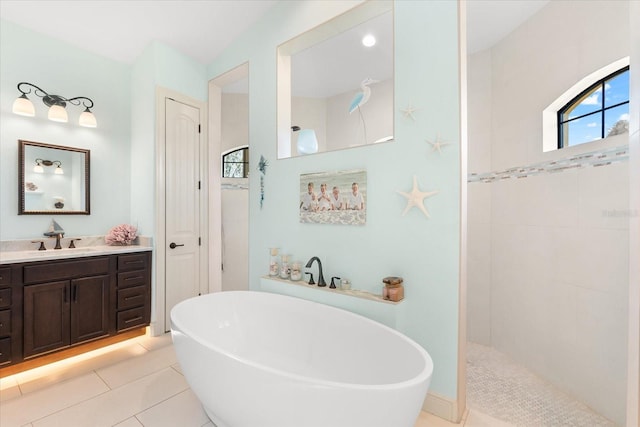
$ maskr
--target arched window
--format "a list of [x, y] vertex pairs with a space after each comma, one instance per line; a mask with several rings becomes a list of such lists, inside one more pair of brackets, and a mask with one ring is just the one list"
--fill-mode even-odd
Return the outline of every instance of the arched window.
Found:
[[629, 124], [629, 66], [626, 66], [593, 83], [586, 89], [572, 99], [557, 112], [558, 149], [564, 148], [628, 132]]
[[248, 147], [243, 147], [223, 154], [222, 159], [222, 176], [230, 178], [247, 178], [249, 174], [249, 151]]

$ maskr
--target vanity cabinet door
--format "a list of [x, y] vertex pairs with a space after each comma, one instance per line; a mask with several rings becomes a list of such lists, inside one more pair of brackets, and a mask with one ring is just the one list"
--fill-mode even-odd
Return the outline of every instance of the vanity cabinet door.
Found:
[[93, 277], [76, 279], [72, 280], [70, 289], [71, 293], [70, 303], [71, 307], [70, 311], [71, 319], [70, 325], [71, 329], [70, 342], [73, 344], [107, 336], [109, 335], [109, 293], [110, 277], [106, 275]]
[[70, 308], [69, 281], [60, 281], [24, 286], [24, 306], [23, 310], [24, 320], [24, 359], [54, 350], [70, 345]]

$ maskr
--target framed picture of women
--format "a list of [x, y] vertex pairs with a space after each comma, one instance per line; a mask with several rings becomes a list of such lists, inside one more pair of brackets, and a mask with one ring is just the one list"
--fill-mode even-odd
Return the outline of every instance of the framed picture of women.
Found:
[[308, 173], [300, 175], [300, 185], [299, 190], [300, 194], [298, 207], [300, 215], [300, 223], [355, 225], [364, 225], [366, 221], [367, 187], [366, 170], [343, 170], [345, 171]]

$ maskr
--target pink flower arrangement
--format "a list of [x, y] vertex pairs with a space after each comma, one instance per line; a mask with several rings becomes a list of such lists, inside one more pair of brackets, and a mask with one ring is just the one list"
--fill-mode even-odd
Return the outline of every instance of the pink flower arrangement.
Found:
[[131, 245], [137, 236], [137, 230], [134, 226], [126, 224], [122, 224], [114, 227], [109, 231], [105, 237], [105, 242], [109, 245]]

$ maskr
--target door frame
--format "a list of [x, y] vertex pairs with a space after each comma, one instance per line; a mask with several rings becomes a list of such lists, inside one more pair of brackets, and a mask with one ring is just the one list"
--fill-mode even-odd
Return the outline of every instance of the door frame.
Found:
[[155, 278], [155, 292], [152, 292], [152, 311], [151, 336], [157, 336], [165, 333], [165, 320], [166, 285], [165, 264], [167, 243], [165, 230], [166, 224], [165, 169], [166, 151], [165, 147], [166, 133], [166, 110], [165, 101], [167, 97], [198, 109], [201, 127], [200, 162], [201, 175], [200, 210], [200, 233], [204, 241], [200, 248], [200, 276], [199, 293], [207, 293], [208, 277], [207, 261], [209, 250], [208, 238], [209, 234], [208, 211], [209, 172], [208, 168], [209, 162], [207, 130], [207, 106], [206, 102], [195, 99], [175, 91], [156, 85], [156, 101], [155, 164], [155, 218], [154, 235], [155, 259], [153, 271]]
[[208, 135], [210, 148], [208, 153], [209, 165], [209, 197], [208, 201], [209, 207], [209, 252], [210, 256], [209, 271], [209, 292], [222, 292], [222, 246], [221, 241], [222, 217], [221, 198], [222, 171], [221, 156], [222, 152], [221, 129], [222, 123], [221, 116], [222, 88], [226, 85], [237, 80], [244, 75], [249, 76], [249, 62], [245, 62], [209, 80], [208, 85], [208, 127], [210, 131]]

